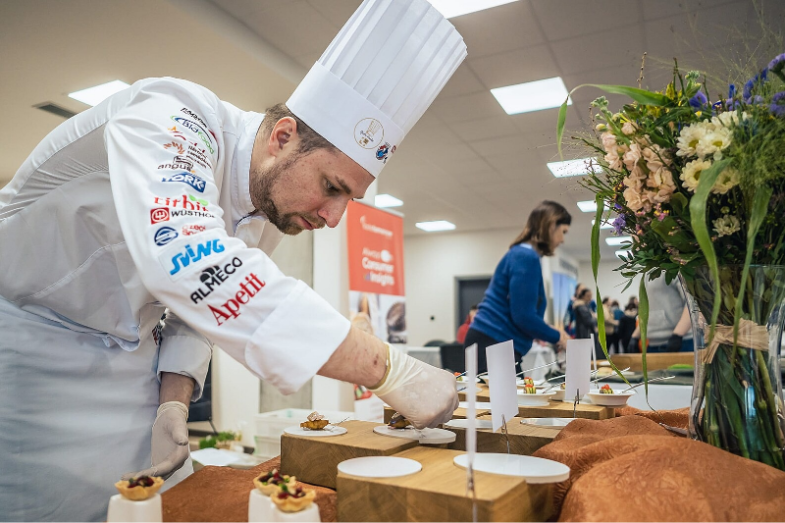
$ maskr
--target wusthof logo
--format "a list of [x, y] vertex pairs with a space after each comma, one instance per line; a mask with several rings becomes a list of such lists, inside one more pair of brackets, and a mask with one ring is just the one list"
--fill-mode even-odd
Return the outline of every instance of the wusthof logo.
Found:
[[363, 229], [374, 233], [382, 235], [389, 238], [392, 237], [393, 233], [392, 231], [382, 228], [372, 224], [366, 223], [366, 216], [364, 215], [360, 217], [360, 222]]
[[247, 304], [267, 284], [252, 273], [246, 277], [244, 282], [240, 284], [240, 290], [235, 294], [234, 298], [229, 299], [223, 304], [217, 307], [213, 307], [212, 305], [208, 305], [216, 320], [218, 326], [222, 325], [229, 320], [240, 316], [242, 305]]
[[164, 169], [193, 171], [193, 162], [186, 157], [181, 155], [175, 155], [172, 162], [163, 164], [158, 166], [158, 170]]
[[161, 256], [159, 259], [167, 270], [171, 276], [178, 274], [193, 262], [197, 262], [214, 254], [224, 252], [225, 248], [220, 239], [213, 239], [194, 244], [189, 243], [181, 247], [172, 255], [170, 251]]
[[212, 218], [216, 217], [211, 213], [205, 212], [186, 210], [171, 210], [170, 213], [172, 218], [179, 217], [187, 217], [208, 218]]
[[203, 225], [198, 225], [187, 225], [182, 228], [182, 234], [185, 236], [189, 236], [197, 234], [206, 230], [206, 227]]
[[237, 268], [241, 267], [244, 264], [240, 258], [236, 257], [222, 267], [218, 265], [205, 268], [200, 275], [200, 280], [202, 284], [197, 290], [192, 293], [190, 297], [195, 304], [207, 297], [214, 289], [222, 284], [232, 275], [236, 272]]
[[160, 223], [165, 221], [169, 221], [170, 217], [169, 210], [168, 208], [157, 208], [150, 211], [151, 224], [155, 224]]
[[157, 205], [163, 205], [169, 207], [200, 211], [207, 211], [209, 200], [201, 199], [189, 194], [185, 195], [175, 198], [154, 196], [154, 203]]
[[163, 246], [169, 243], [178, 237], [178, 233], [171, 227], [166, 226], [158, 229], [155, 234], [154, 239], [155, 243], [159, 246]]
[[190, 131], [196, 134], [211, 154], [215, 153], [212, 143], [213, 139], [208, 132], [195, 122], [178, 116], [171, 116], [171, 119]]
[[206, 187], [206, 181], [192, 173], [183, 172], [183, 173], [176, 174], [167, 178], [165, 177], [160, 180], [163, 182], [173, 182], [186, 183], [198, 192], [203, 193]]

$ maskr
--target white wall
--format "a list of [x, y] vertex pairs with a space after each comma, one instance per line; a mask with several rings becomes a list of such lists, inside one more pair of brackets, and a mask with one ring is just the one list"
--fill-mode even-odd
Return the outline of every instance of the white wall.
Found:
[[[630, 296], [634, 296], [639, 297], [639, 278], [635, 278], [634, 281], [626, 291], [623, 291], [627, 281], [619, 272], [613, 271], [621, 264], [613, 261], [601, 261], [598, 268], [598, 282], [600, 291], [603, 297], [608, 297], [612, 300], [618, 300], [622, 310], [627, 303]], [[578, 281], [590, 287], [593, 293], [595, 292], [594, 283], [594, 279], [590, 262], [581, 262], [579, 266], [579, 277]]]
[[[519, 228], [510, 228], [464, 233], [447, 233], [427, 235], [406, 236], [404, 245], [405, 263], [408, 344], [415, 347], [434, 339], [454, 341], [456, 332], [456, 299], [455, 277], [492, 276], [496, 266], [508, 249], [510, 244], [520, 232]], [[543, 258], [543, 272], [546, 288], [546, 295], [549, 295], [551, 272], [565, 272], [560, 269], [557, 257]], [[560, 254], [576, 267], [577, 262]]]

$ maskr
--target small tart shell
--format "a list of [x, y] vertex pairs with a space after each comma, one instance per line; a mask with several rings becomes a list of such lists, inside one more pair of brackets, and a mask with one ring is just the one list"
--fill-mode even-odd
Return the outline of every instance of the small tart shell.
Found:
[[298, 512], [307, 508], [312, 504], [316, 496], [316, 490], [304, 489], [305, 495], [299, 498], [295, 498], [291, 496], [281, 499], [276, 496], [271, 496], [271, 500], [273, 501], [277, 508], [284, 512]]
[[389, 426], [390, 428], [399, 429], [403, 429], [410, 425], [411, 425], [410, 421], [404, 418], [394, 422], [390, 422]]
[[325, 428], [329, 424], [329, 420], [323, 419], [321, 420], [311, 421], [307, 421], [300, 424], [301, 428], [306, 428], [312, 430], [321, 430]]
[[[254, 486], [265, 496], [270, 496], [274, 493], [280, 491], [280, 486], [272, 483], [263, 484], [259, 477], [253, 479]], [[295, 476], [290, 476], [288, 480], [284, 481], [287, 486], [287, 488], [294, 489], [297, 483]]]
[[159, 489], [163, 486], [164, 482], [163, 478], [159, 477], [150, 477], [154, 482], [152, 486], [147, 487], [139, 485], [129, 489], [129, 480], [122, 480], [115, 483], [115, 487], [121, 495], [127, 499], [134, 501], [142, 501], [148, 499], [157, 493]]

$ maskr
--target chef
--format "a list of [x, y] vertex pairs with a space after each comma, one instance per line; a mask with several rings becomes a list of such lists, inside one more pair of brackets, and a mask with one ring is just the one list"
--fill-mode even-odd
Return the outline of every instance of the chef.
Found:
[[296, 391], [316, 374], [364, 385], [421, 428], [447, 421], [458, 404], [452, 375], [391, 349], [380, 340], [356, 329], [303, 282], [284, 276], [268, 257], [283, 235], [337, 225], [349, 200], [360, 198], [394, 155], [404, 138], [467, 54], [459, 33], [425, 0], [365, 0], [288, 100], [263, 114], [241, 111], [199, 85], [173, 78], [144, 79], [57, 127], [35, 148], [0, 196], [0, 520], [103, 520], [114, 483], [126, 472], [171, 476], [170, 483], [189, 472], [186, 423], [189, 401], [200, 397], [213, 343], [286, 394]]

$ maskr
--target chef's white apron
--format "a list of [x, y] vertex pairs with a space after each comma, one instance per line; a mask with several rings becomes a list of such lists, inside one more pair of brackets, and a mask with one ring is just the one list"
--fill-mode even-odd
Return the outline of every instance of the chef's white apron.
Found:
[[[108, 337], [77, 325], [67, 326], [20, 309], [0, 296], [0, 521], [105, 521], [109, 499], [116, 491], [113, 485], [125, 473], [144, 469], [150, 465], [151, 429], [159, 402], [159, 384], [156, 376], [158, 348], [152, 339], [152, 330], [164, 309], [148, 305], [143, 312], [139, 347], [132, 351], [123, 350]], [[166, 482], [168, 488], [192, 472], [190, 459], [182, 469]]]

